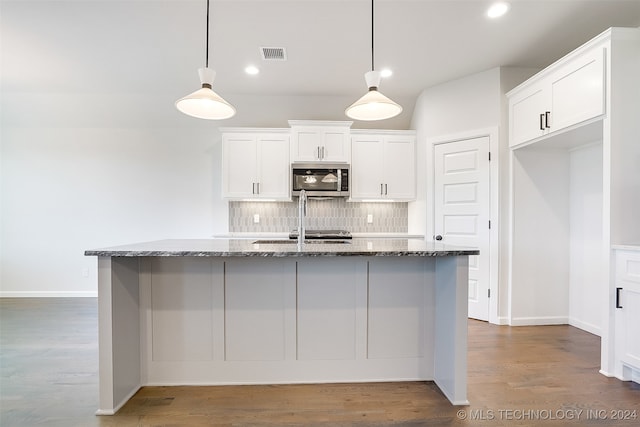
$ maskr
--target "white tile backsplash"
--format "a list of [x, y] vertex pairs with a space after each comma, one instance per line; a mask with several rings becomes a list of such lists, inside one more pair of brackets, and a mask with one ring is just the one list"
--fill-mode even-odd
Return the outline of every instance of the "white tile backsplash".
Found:
[[[353, 233], [406, 233], [408, 229], [408, 203], [404, 202], [371, 203], [349, 202], [344, 199], [317, 200], [308, 200], [306, 224], [308, 229], [345, 229]], [[298, 208], [297, 199], [293, 202], [229, 202], [229, 232], [254, 232], [258, 233], [277, 232], [289, 232], [297, 227], [297, 218]], [[367, 223], [367, 214], [372, 214], [373, 223]], [[254, 214], [259, 214], [260, 222], [254, 223]]]

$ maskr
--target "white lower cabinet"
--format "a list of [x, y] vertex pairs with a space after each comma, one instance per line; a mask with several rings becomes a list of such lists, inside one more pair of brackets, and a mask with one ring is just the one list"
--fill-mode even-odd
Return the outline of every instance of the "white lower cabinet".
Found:
[[352, 130], [352, 155], [351, 200], [414, 200], [416, 196], [416, 140], [414, 131], [362, 132]]
[[223, 145], [223, 169], [222, 173], [223, 191], [223, 197], [229, 199], [263, 199], [290, 200], [290, 179], [289, 142], [290, 138], [288, 133], [250, 132], [225, 132], [222, 137]]
[[615, 341], [614, 345], [615, 351], [614, 364], [615, 376], [623, 380], [632, 380], [640, 383], [640, 247], [637, 251], [627, 250], [615, 250], [615, 287], [614, 291], [615, 299]]

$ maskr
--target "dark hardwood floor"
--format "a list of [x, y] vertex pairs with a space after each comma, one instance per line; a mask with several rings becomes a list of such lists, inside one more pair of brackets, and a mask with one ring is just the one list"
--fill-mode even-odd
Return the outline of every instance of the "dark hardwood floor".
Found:
[[303, 425], [346, 426], [518, 426], [605, 425], [640, 426], [640, 386], [599, 375], [600, 341], [598, 337], [569, 326], [505, 327], [469, 320], [468, 394], [471, 405], [462, 407], [452, 407], [434, 384], [429, 382], [298, 385], [201, 387], [145, 387], [114, 416], [94, 416], [98, 400], [97, 361], [97, 302], [91, 298], [71, 299], [0, 299], [0, 427], [49, 426], [296, 426]]

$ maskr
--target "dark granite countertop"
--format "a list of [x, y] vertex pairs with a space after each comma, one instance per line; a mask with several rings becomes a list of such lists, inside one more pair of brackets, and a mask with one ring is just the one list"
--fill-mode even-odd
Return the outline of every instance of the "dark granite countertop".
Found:
[[355, 238], [346, 243], [320, 243], [316, 241], [309, 241], [300, 246], [296, 240], [262, 240], [268, 243], [254, 243], [261, 240], [234, 239], [172, 239], [130, 244], [119, 246], [87, 250], [85, 256], [134, 257], [162, 257], [166, 256], [197, 257], [295, 257], [338, 256], [413, 256], [428, 257], [470, 255], [479, 255], [479, 250], [475, 248], [452, 246], [420, 239], [377, 239]]

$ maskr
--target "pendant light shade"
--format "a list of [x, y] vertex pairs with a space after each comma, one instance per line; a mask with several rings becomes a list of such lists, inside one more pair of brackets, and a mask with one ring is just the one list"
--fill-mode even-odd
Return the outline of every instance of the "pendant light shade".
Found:
[[209, 51], [209, 0], [207, 0], [206, 21], [206, 42], [205, 67], [198, 70], [202, 87], [194, 92], [180, 99], [176, 103], [177, 109], [187, 115], [202, 119], [217, 120], [226, 119], [234, 116], [236, 112], [235, 108], [211, 89], [215, 78], [215, 71], [208, 67]]
[[235, 108], [211, 89], [213, 81], [215, 77], [215, 71], [210, 68], [199, 68], [199, 72], [202, 88], [182, 98], [175, 103], [178, 110], [190, 116], [202, 119], [220, 120], [229, 118], [235, 115], [236, 111]]
[[369, 91], [345, 110], [345, 114], [349, 117], [355, 120], [371, 121], [380, 120], [391, 118], [396, 116], [402, 112], [402, 107], [378, 91], [381, 78], [380, 72], [375, 71], [374, 62], [374, 0], [371, 0], [371, 71], [365, 73], [365, 79]]
[[354, 120], [371, 121], [387, 119], [396, 116], [402, 112], [402, 107], [378, 91], [377, 89], [380, 79], [380, 73], [377, 71], [370, 71], [365, 74], [365, 79], [370, 90], [363, 96], [346, 109], [346, 115]]

